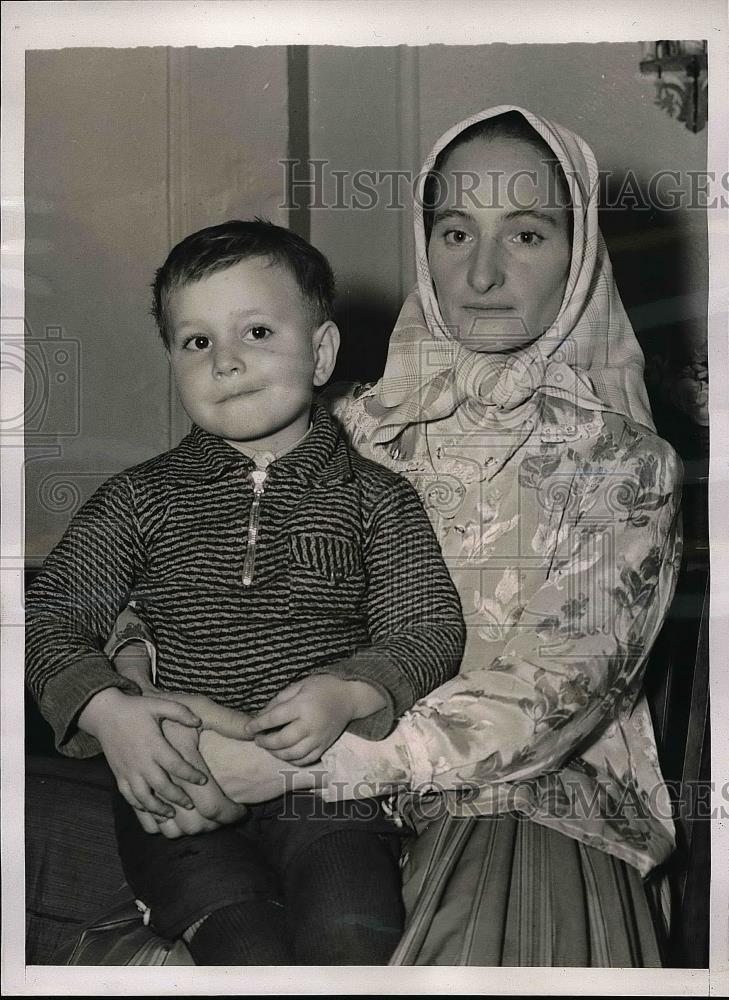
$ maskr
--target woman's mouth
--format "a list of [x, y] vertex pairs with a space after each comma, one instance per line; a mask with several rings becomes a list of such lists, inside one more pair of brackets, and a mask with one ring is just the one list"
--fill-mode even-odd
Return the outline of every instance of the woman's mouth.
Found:
[[466, 310], [486, 314], [497, 313], [498, 314], [514, 312], [514, 307], [506, 304], [496, 303], [465, 303], [462, 308]]

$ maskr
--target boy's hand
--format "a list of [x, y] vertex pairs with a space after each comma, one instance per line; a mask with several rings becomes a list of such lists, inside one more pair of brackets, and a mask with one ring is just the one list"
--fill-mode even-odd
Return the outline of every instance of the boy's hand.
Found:
[[[347, 680], [327, 674], [316, 674], [308, 677], [289, 686], [272, 699], [268, 706], [246, 726], [247, 736], [255, 738], [256, 743], [283, 760], [289, 761], [298, 766], [306, 766], [319, 759], [326, 749], [333, 744], [352, 720], [372, 713], [385, 705], [385, 699], [375, 688], [364, 682]], [[276, 733], [265, 732], [275, 728]]]
[[202, 788], [186, 782], [181, 784], [195, 805], [193, 809], [176, 810], [173, 818], [164, 818], [139, 810], [135, 810], [139, 822], [147, 833], [162, 833], [167, 839], [174, 839], [181, 836], [213, 831], [221, 826], [236, 822], [245, 816], [247, 811], [245, 806], [234, 802], [226, 796], [210, 773], [198, 747], [199, 735], [197, 730], [167, 720], [162, 723], [163, 734], [174, 747], [209, 778]]
[[162, 720], [169, 719], [187, 727], [197, 728], [201, 721], [186, 707], [172, 700], [123, 694], [118, 688], [106, 688], [94, 695], [79, 715], [78, 726], [97, 739], [116, 778], [119, 790], [131, 807], [148, 811], [163, 818], [174, 817], [175, 811], [168, 802], [188, 809], [194, 806], [188, 795], [176, 783], [176, 779], [202, 785], [207, 781], [206, 775], [189, 763], [166, 739], [161, 728]]

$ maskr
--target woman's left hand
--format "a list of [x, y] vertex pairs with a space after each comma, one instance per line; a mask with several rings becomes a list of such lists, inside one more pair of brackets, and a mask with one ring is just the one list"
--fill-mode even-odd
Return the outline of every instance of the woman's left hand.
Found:
[[[200, 735], [199, 748], [215, 781], [229, 799], [239, 803], [253, 803], [267, 801], [294, 790], [312, 790], [317, 785], [317, 771], [309, 768], [300, 768], [276, 758], [267, 750], [252, 742], [229, 739], [213, 731], [205, 730]], [[321, 779], [321, 770], [318, 775]]]

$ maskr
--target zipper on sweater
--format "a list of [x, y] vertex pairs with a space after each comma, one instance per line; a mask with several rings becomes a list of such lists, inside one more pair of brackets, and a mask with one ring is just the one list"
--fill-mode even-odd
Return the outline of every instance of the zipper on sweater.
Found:
[[268, 466], [271, 462], [261, 466], [257, 464], [255, 468], [251, 470], [247, 478], [253, 483], [253, 498], [249, 518], [246, 553], [243, 566], [242, 581], [243, 586], [250, 586], [253, 580], [255, 571], [256, 547], [259, 529], [260, 511], [260, 504], [265, 488], [265, 483], [268, 476]]

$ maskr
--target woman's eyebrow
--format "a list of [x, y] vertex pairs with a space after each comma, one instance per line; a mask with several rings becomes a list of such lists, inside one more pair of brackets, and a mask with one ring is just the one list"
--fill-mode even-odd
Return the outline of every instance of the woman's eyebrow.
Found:
[[[545, 223], [556, 228], [559, 224], [558, 218], [555, 213], [534, 209], [515, 209], [504, 214], [503, 220], [508, 222], [520, 219], [526, 218]], [[444, 208], [435, 211], [433, 215], [433, 226], [445, 220], [472, 220], [472, 215], [464, 210], [453, 208]]]
[[444, 208], [435, 211], [433, 215], [433, 225], [447, 219], [456, 219], [467, 220], [471, 219], [471, 215], [465, 211], [454, 208]]
[[505, 218], [508, 222], [526, 217], [534, 219], [548, 224], [554, 227], [558, 227], [558, 220], [554, 214], [536, 209], [517, 209], [506, 213]]

